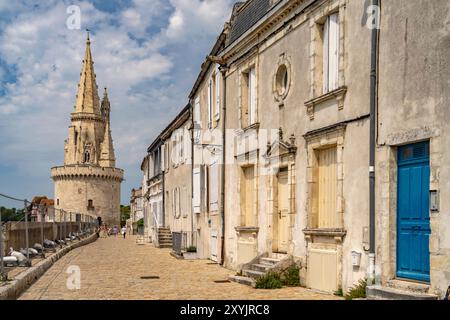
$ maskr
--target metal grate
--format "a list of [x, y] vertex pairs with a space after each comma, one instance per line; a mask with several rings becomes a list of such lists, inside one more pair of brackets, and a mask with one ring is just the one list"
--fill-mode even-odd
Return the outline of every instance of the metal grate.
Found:
[[141, 276], [140, 278], [144, 280], [156, 279], [160, 279], [160, 277], [158, 276]]

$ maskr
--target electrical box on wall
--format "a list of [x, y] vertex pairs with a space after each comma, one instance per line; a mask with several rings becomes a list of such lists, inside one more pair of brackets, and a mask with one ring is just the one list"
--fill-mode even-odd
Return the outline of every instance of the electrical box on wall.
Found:
[[439, 210], [439, 191], [435, 190], [431, 190], [430, 193], [430, 210], [433, 212], [438, 212]]

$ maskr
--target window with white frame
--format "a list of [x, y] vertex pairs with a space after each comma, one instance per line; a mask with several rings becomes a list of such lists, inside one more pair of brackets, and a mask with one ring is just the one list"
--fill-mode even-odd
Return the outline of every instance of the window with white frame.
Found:
[[194, 104], [194, 108], [193, 115], [194, 124], [201, 127], [201, 122], [200, 105], [200, 100], [198, 96], [195, 100]]
[[219, 192], [218, 185], [218, 171], [219, 167], [216, 160], [215, 161], [214, 159], [209, 168], [210, 177], [209, 186], [209, 204], [210, 212], [217, 211], [218, 209], [218, 190]]
[[323, 93], [325, 94], [334, 90], [338, 88], [339, 60], [339, 38], [340, 34], [339, 25], [339, 13], [333, 13], [328, 16], [325, 21], [322, 27], [322, 33], [323, 45], [322, 49], [323, 55], [323, 68], [322, 66], [323, 73], [322, 77], [323, 81]]
[[255, 68], [251, 67], [246, 72], [242, 72], [241, 79], [241, 124], [243, 128], [253, 125], [257, 122], [257, 111], [256, 88], [256, 75]]
[[208, 128], [210, 129], [212, 128], [213, 116], [213, 111], [214, 91], [214, 83], [213, 78], [212, 76], [209, 80], [208, 85]]
[[221, 75], [218, 67], [217, 66], [215, 73], [215, 100], [214, 119], [216, 121], [218, 121], [220, 117], [220, 77]]

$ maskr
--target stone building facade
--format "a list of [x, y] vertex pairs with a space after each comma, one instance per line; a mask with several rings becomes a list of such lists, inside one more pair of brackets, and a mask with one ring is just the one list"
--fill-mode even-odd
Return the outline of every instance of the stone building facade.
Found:
[[222, 133], [224, 120], [223, 105], [223, 94], [224, 90], [223, 71], [214, 59], [217, 54], [224, 46], [225, 34], [222, 32], [217, 39], [208, 57], [204, 63], [189, 96], [192, 113], [193, 133], [192, 174], [192, 206], [197, 242], [197, 256], [201, 258], [210, 259], [217, 262], [222, 262], [223, 232], [223, 216], [224, 210], [221, 192], [223, 167], [222, 163], [223, 149]]
[[[449, 192], [448, 178], [450, 153], [445, 148], [450, 137], [448, 111], [450, 88], [448, 83], [450, 19], [447, 1], [278, 0], [248, 0], [237, 3], [205, 62], [189, 96], [193, 127], [192, 180], [192, 215], [198, 238], [199, 257], [220, 261], [227, 269], [240, 270], [259, 257], [294, 260], [301, 268], [301, 280], [307, 287], [327, 292], [346, 291], [361, 279], [368, 278], [376, 283], [367, 291], [374, 296], [435, 298], [443, 295], [450, 283]], [[375, 191], [371, 193], [370, 178], [375, 176]], [[374, 166], [369, 158], [374, 149]]]
[[[431, 293], [442, 297], [450, 284], [450, 183], [450, 151], [448, 147], [450, 140], [450, 111], [450, 85], [449, 81], [450, 63], [448, 58], [450, 54], [450, 14], [448, 1], [405, 1], [381, 1], [380, 22], [378, 109], [376, 163], [376, 271], [381, 286], [378, 290], [395, 287], [422, 293]], [[407, 278], [408, 282], [398, 280]]]
[[71, 117], [71, 124], [69, 128], [69, 138], [65, 141], [64, 152], [64, 166], [52, 168], [51, 175], [55, 185], [55, 208], [65, 210], [70, 212], [87, 214], [100, 219], [109, 225], [120, 225], [120, 186], [123, 179], [124, 171], [115, 167], [115, 157], [110, 125], [110, 104], [106, 88], [101, 103], [99, 97], [90, 45], [90, 40], [88, 36], [76, 101]]

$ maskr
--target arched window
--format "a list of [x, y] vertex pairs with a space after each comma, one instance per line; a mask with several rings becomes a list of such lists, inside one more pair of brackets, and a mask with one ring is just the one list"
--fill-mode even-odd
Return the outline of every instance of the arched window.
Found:
[[88, 150], [86, 150], [84, 154], [84, 163], [89, 163], [90, 161], [90, 154]]

